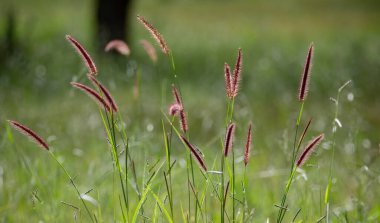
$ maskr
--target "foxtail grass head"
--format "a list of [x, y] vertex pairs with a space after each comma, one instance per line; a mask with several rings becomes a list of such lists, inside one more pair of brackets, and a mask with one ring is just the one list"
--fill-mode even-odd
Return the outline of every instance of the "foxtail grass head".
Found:
[[99, 106], [103, 107], [106, 111], [110, 112], [111, 110], [111, 108], [109, 104], [104, 100], [102, 96], [99, 95], [96, 91], [89, 87], [80, 83], [72, 82], [71, 81], [71, 85], [76, 88], [84, 92], [85, 93], [95, 101]]
[[111, 94], [105, 86], [93, 76], [92, 75], [88, 75], [89, 80], [93, 83], [93, 85], [99, 89], [106, 100], [108, 105], [111, 107], [114, 112], [118, 112], [118, 107], [114, 99]]
[[76, 40], [71, 36], [70, 35], [66, 35], [66, 38], [76, 50], [81, 57], [85, 64], [88, 69], [88, 73], [92, 75], [96, 75], [97, 73], [97, 69], [92, 59], [83, 46]]
[[156, 41], [159, 45], [161, 49], [164, 54], [169, 55], [170, 51], [170, 50], [166, 42], [162, 36], [158, 31], [158, 30], [151, 25], [144, 17], [138, 15], [137, 18], [144, 27], [150, 32], [152, 36]]
[[202, 153], [193, 145], [189, 142], [185, 136], [181, 136], [181, 139], [186, 145], [189, 149], [193, 158], [196, 160], [200, 168], [206, 172], [207, 171], [207, 167], [204, 160]]
[[224, 151], [224, 156], [227, 157], [232, 149], [233, 145], [234, 136], [235, 126], [236, 126], [235, 123], [230, 123], [227, 128], [226, 135], [225, 134]]
[[242, 66], [243, 61], [242, 52], [241, 48], [239, 48], [234, 70], [232, 74], [231, 71], [230, 66], [226, 63], [225, 62], [224, 68], [225, 86], [227, 97], [231, 99], [235, 98], [237, 95], [239, 90], [239, 86], [241, 78]]
[[299, 96], [298, 94], [299, 101], [304, 101], [306, 98], [308, 93], [309, 85], [310, 74], [311, 72], [312, 60], [314, 48], [313, 44], [311, 44], [308, 51], [305, 63], [303, 72], [301, 78], [299, 88]]
[[128, 45], [122, 40], [113, 40], [109, 42], [108, 42], [105, 48], [105, 51], [108, 52], [112, 50], [113, 50], [123, 55], [128, 56], [131, 54], [130, 49]]
[[29, 128], [21, 124], [16, 121], [10, 120], [8, 120], [9, 124], [16, 130], [18, 131], [22, 134], [26, 136], [31, 140], [37, 144], [41, 148], [49, 151], [49, 147], [47, 143], [35, 132]]
[[157, 62], [157, 54], [155, 49], [152, 45], [151, 43], [146, 40], [142, 39], [144, 40], [140, 40], [139, 42], [143, 47], [145, 51], [154, 64]]
[[252, 136], [251, 131], [252, 125], [250, 122], [248, 129], [246, 142], [245, 149], [244, 158], [244, 162], [245, 166], [247, 166], [249, 161], [251, 148], [252, 140]]
[[317, 147], [324, 138], [324, 134], [320, 134], [320, 135], [311, 140], [305, 148], [303, 152], [298, 159], [296, 163], [297, 168], [298, 167], [301, 167], [309, 158], [311, 154], [315, 151]]

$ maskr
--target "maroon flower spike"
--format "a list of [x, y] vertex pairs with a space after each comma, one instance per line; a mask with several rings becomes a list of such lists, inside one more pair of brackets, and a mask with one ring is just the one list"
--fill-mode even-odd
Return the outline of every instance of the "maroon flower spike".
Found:
[[204, 169], [202, 170], [207, 171], [207, 168], [204, 160], [202, 155], [199, 150], [190, 143], [186, 138], [187, 137], [181, 136], [182, 141], [183, 141], [190, 150], [191, 153], [193, 157], [197, 162], [201, 169]]
[[151, 34], [154, 39], [156, 40], [160, 47], [163, 53], [168, 55], [170, 52], [170, 50], [167, 45], [166, 42], [160, 33], [147, 21], [141, 16], [137, 16], [137, 18]]
[[180, 114], [180, 122], [182, 131], [185, 133], [188, 131], [188, 127], [186, 115], [184, 110], [183, 107], [180, 111], [179, 116]]
[[244, 161], [245, 166], [247, 166], [247, 165], [249, 161], [250, 154], [251, 148], [251, 139], [252, 141], [251, 130], [252, 124], [250, 124], [248, 130], [246, 144], [245, 146]]
[[301, 79], [299, 89], [299, 101], [303, 101], [306, 99], [308, 91], [309, 86], [310, 72], [312, 64], [311, 63], [313, 55], [313, 48], [314, 50], [313, 44], [311, 44], [307, 54], [306, 61], [304, 66], [304, 70]]
[[324, 134], [322, 134], [316, 137], [308, 143], [300, 157], [298, 158], [297, 163], [296, 162], [297, 167], [301, 167], [307, 160], [315, 149], [316, 149], [319, 144], [324, 138]]
[[175, 100], [177, 104], [182, 105], [180, 106], [184, 106], [182, 104], [182, 101], [177, 89], [173, 83], [172, 88], [172, 92]]
[[235, 125], [234, 123], [230, 123], [227, 128], [226, 134], [225, 137], [224, 152], [224, 156], [227, 157], [231, 150], [232, 149], [234, 137]]
[[108, 52], [112, 50], [114, 50], [123, 55], [127, 55], [126, 56], [130, 55], [130, 49], [126, 43], [122, 40], [113, 40], [109, 42], [108, 43], [105, 48], [105, 51]]
[[118, 107], [115, 101], [109, 91], [104, 86], [104, 85], [99, 82], [94, 76], [90, 75], [88, 75], [89, 80], [92, 82], [95, 87], [99, 88], [103, 95], [114, 112], [116, 112], [118, 111]]
[[233, 98], [237, 96], [239, 89], [239, 85], [241, 77], [242, 67], [242, 51], [240, 47], [238, 50], [238, 55], [237, 57], [235, 66], [232, 78], [232, 85], [231, 83], [232, 89], [232, 96]]
[[40, 147], [44, 149], [49, 150], [49, 147], [47, 143], [36, 133], [32, 130], [25, 126], [15, 121], [9, 120], [8, 121], [13, 128], [21, 133], [26, 136], [34, 142]]
[[69, 35], [66, 35], [66, 38], [72, 45], [76, 50], [80, 56], [81, 56], [91, 75], [96, 75], [97, 73], [97, 69], [94, 62], [93, 61], [90, 56], [81, 44]]
[[72, 86], [81, 90], [93, 99], [99, 106], [104, 107], [109, 113], [111, 110], [111, 109], [107, 102], [94, 90], [87, 86], [79, 83], [73, 82], [71, 82], [71, 84]]
[[224, 68], [225, 84], [226, 93], [228, 98], [232, 99], [232, 94], [233, 96], [232, 89], [232, 85], [230, 67], [227, 63], [225, 63]]

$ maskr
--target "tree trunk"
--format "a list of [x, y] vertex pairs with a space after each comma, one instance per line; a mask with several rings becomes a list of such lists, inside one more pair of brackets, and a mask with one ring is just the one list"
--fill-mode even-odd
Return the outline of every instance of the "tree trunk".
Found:
[[108, 42], [112, 40], [117, 39], [127, 41], [127, 33], [129, 30], [129, 25], [127, 21], [128, 16], [131, 3], [131, 0], [96, 0], [97, 4], [96, 25], [97, 37], [98, 43], [100, 48], [103, 49]]

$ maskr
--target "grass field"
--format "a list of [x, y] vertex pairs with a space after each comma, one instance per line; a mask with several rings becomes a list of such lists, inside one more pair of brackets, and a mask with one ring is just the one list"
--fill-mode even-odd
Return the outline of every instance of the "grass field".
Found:
[[[164, 177], [167, 166], [162, 121], [168, 133], [170, 126], [164, 115], [172, 102], [171, 88], [173, 71], [167, 57], [156, 47], [159, 57], [156, 66], [151, 62], [138, 42], [141, 38], [154, 42], [149, 34], [134, 17], [141, 14], [162, 33], [173, 53], [181, 92], [188, 119], [189, 129], [188, 138], [203, 151], [208, 170], [219, 171], [226, 129], [227, 101], [224, 86], [224, 62], [234, 65], [238, 47], [243, 50], [243, 65], [241, 89], [235, 101], [233, 120], [236, 124], [234, 149], [235, 157], [236, 189], [235, 212], [239, 223], [243, 213], [254, 213], [246, 222], [275, 222], [288, 177], [291, 163], [295, 125], [300, 105], [297, 98], [299, 83], [309, 45], [313, 42], [315, 49], [308, 97], [305, 103], [300, 130], [305, 126], [309, 119], [313, 120], [302, 147], [311, 139], [321, 133], [325, 133], [325, 139], [308, 162], [297, 171], [287, 199], [288, 210], [283, 222], [290, 222], [301, 207], [295, 222], [326, 222], [325, 190], [328, 183], [333, 144], [335, 141], [335, 154], [329, 208], [329, 222], [380, 222], [380, 137], [380, 100], [378, 96], [380, 67], [380, 4], [376, 1], [324, 1], [244, 1], [154, 1], [150, 0], [136, 1], [132, 10], [130, 41], [131, 57], [124, 57], [101, 53], [96, 50], [93, 35], [92, 17], [93, 1], [64, 1], [58, 2], [17, 0], [0, 2], [0, 48], [4, 50], [7, 9], [13, 6], [16, 17], [16, 49], [14, 53], [0, 55], [0, 222], [91, 222], [79, 198], [57, 163], [47, 153], [11, 129], [6, 120], [17, 120], [39, 133], [48, 143], [54, 153], [72, 176], [81, 193], [87, 192], [86, 203], [99, 222], [123, 222], [120, 204], [121, 192], [118, 172], [114, 169], [110, 146], [96, 105], [83, 94], [69, 85], [73, 81], [89, 84], [83, 64], [64, 37], [69, 33], [82, 43], [94, 59], [100, 72], [98, 77], [111, 92], [118, 103], [128, 136], [129, 152], [134, 162], [137, 182], [130, 174], [127, 185], [130, 202], [128, 222], [132, 222], [134, 211], [139, 202], [138, 189], [143, 190], [152, 175], [157, 174], [136, 218], [137, 222], [168, 222], [164, 210], [168, 211], [174, 222], [183, 222], [189, 212], [188, 196], [190, 190], [191, 200], [190, 222], [221, 222], [219, 194], [222, 186], [218, 174], [209, 173], [206, 181], [194, 162], [195, 190], [200, 197], [203, 192], [208, 195], [196, 218], [194, 192], [189, 189], [187, 176], [188, 151], [176, 134], [172, 135], [171, 160], [176, 162], [171, 172], [174, 211], [170, 212], [170, 203]], [[245, 182], [243, 158], [247, 127], [250, 120], [253, 124], [252, 151]], [[340, 92], [338, 119], [342, 125], [333, 133], [336, 108], [330, 97], [335, 98], [339, 88], [350, 79], [351, 83]], [[233, 198], [231, 191], [227, 195], [225, 222], [231, 222]], [[136, 69], [141, 76], [138, 98], [134, 93]], [[245, 196], [242, 192], [242, 181], [247, 185]], [[225, 169], [225, 188], [230, 176]], [[246, 196], [248, 209], [240, 203]], [[120, 156], [120, 161], [125, 162], [125, 153]], [[128, 172], [132, 173], [132, 165], [128, 164]], [[118, 150], [123, 150], [120, 138]], [[231, 157], [226, 160], [232, 166]]]

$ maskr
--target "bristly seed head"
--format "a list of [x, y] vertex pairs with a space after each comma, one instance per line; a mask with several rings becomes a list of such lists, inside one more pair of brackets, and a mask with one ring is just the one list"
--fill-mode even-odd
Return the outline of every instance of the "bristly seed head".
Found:
[[25, 126], [17, 122], [12, 120], [8, 120], [8, 121], [13, 128], [21, 133], [26, 136], [34, 142], [40, 147], [49, 151], [49, 147], [47, 143], [36, 133], [32, 130]]
[[324, 134], [320, 134], [320, 135], [316, 137], [308, 143], [300, 157], [298, 159], [296, 165], [297, 167], [301, 167], [307, 160], [315, 149], [316, 149], [319, 144], [324, 138]]
[[230, 67], [227, 63], [225, 63], [224, 68], [225, 85], [226, 94], [228, 98], [232, 99], [233, 92], [232, 91], [232, 87], [233, 89], [232, 84], [233, 84], [231, 80], [232, 80], [231, 74]]
[[108, 103], [108, 105], [110, 105], [113, 111], [116, 112], [118, 111], [118, 107], [115, 101], [110, 93], [106, 87], [105, 89], [105, 86], [93, 76], [92, 75], [88, 75], [89, 80], [92, 82], [95, 87], [99, 88], [99, 90], [100, 90], [107, 101]]
[[235, 125], [235, 123], [230, 123], [227, 128], [226, 134], [225, 137], [224, 152], [224, 156], [227, 157], [232, 149], [234, 137]]
[[186, 145], [190, 150], [192, 156], [197, 162], [201, 169], [202, 169], [206, 172], [207, 172], [207, 168], [205, 162], [203, 158], [203, 156], [198, 149], [191, 144], [186, 138], [187, 137], [181, 136], [181, 139]]
[[74, 87], [80, 90], [81, 90], [89, 96], [100, 106], [104, 108], [105, 108], [106, 111], [110, 112], [111, 110], [110, 106], [96, 91], [85, 85], [78, 83], [74, 82], [69, 83]]
[[92, 75], [96, 75], [97, 73], [97, 69], [94, 62], [93, 61], [90, 56], [81, 44], [72, 37], [70, 35], [66, 35], [66, 38], [72, 45], [76, 50], [81, 57], [87, 67], [90, 74]]
[[121, 54], [126, 56], [130, 55], [130, 49], [126, 43], [122, 40], [113, 40], [109, 42], [108, 42], [105, 48], [105, 51], [108, 52], [112, 50], [114, 50]]
[[233, 98], [237, 96], [239, 89], [239, 84], [241, 79], [242, 65], [243, 61], [242, 54], [242, 50], [240, 47], [238, 50], [238, 55], [237, 57], [235, 66], [232, 78], [232, 82], [231, 87], [232, 85], [232, 96]]
[[252, 139], [251, 130], [252, 125], [250, 122], [248, 129], [246, 143], [245, 148], [244, 159], [244, 163], [246, 167], [249, 161], [250, 154], [251, 148], [251, 143]]
[[144, 40], [140, 40], [139, 43], [141, 44], [148, 55], [150, 59], [151, 59], [154, 64], [157, 62], [157, 56], [155, 48], [151, 45], [151, 43], [146, 40], [142, 39]]
[[180, 111], [183, 110], [182, 106], [177, 103], [172, 104], [169, 108], [169, 114], [172, 116], [179, 114]]
[[168, 47], [166, 42], [162, 36], [158, 31], [157, 29], [156, 29], [147, 21], [141, 16], [138, 15], [137, 18], [146, 29], [151, 33], [152, 37], [156, 40], [160, 47], [163, 53], [167, 55], [170, 53], [170, 49]]
[[183, 108], [182, 108], [179, 113], [180, 115], [180, 122], [182, 131], [185, 133], [188, 131], [188, 126], [187, 121], [186, 114]]
[[308, 92], [310, 75], [311, 71], [312, 61], [314, 47], [313, 44], [311, 44], [307, 55], [303, 73], [301, 77], [299, 89], [299, 101], [303, 101], [306, 99]]

